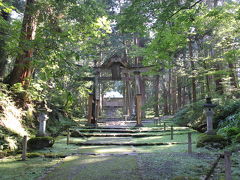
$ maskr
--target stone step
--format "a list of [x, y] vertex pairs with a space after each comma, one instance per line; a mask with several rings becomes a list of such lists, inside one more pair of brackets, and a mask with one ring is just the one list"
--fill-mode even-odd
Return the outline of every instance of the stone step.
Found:
[[[163, 128], [163, 126], [147, 127], [136, 128], [133, 126], [96, 126], [98, 127], [79, 126], [79, 129], [95, 129], [100, 130], [105, 129], [103, 130], [107, 129], [106, 130], [110, 129], [110, 130], [114, 129], [119, 130], [117, 129], [124, 130], [140, 130], [138, 129], [145, 130], [158, 130]], [[182, 128], [182, 129], [186, 128], [185, 129], [189, 127], [177, 127], [178, 128]], [[171, 126], [167, 125], [165, 126], [169, 127]]]
[[89, 142], [86, 142], [82, 143], [70, 143], [73, 144], [80, 146], [153, 146], [168, 145], [172, 145], [189, 144], [186, 142], [187, 143], [181, 142], [175, 142], [165, 143], [161, 142], [155, 143], [131, 143], [133, 142], [126, 143], [108, 142], [110, 143], [106, 142], [102, 142], [96, 143], [97, 142], [90, 143], [92, 142], [87, 143]]
[[[133, 134], [127, 133], [110, 133], [106, 134], [102, 133], [78, 133], [80, 134], [74, 133], [70, 136], [73, 137], [136, 137], [136, 138], [140, 137], [144, 137], [161, 136], [166, 136], [172, 134], [168, 131], [167, 130], [165, 134], [164, 131], [162, 134], [158, 134], [154, 133], [153, 134], [143, 133], [137, 133]], [[176, 132], [175, 131], [174, 135], [178, 135], [187, 134], [189, 132], [195, 132], [193, 131], [187, 131], [179, 132], [180, 131]]]
[[[165, 131], [164, 131], [163, 127], [162, 129], [154, 130], [140, 130], [124, 129], [125, 130], [121, 129], [79, 129], [71, 130], [72, 132], [75, 131], [75, 130], [80, 132], [81, 133], [95, 133], [93, 132], [98, 133], [149, 133], [153, 132], [151, 133], [164, 132], [169, 132], [170, 130], [170, 129], [168, 126]], [[173, 129], [176, 131], [185, 131], [190, 129], [188, 128], [184, 129]]]

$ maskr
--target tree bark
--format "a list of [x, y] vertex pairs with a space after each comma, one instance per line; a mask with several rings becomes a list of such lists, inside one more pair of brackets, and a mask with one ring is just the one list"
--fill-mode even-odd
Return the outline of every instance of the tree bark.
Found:
[[179, 110], [182, 106], [182, 84], [181, 77], [177, 77], [177, 110]]
[[162, 94], [164, 106], [163, 104], [163, 113], [164, 115], [168, 115], [169, 114], [168, 103], [168, 92], [166, 87], [164, 78], [162, 76], [161, 78], [161, 82], [160, 80], [162, 89], [163, 94]]
[[[141, 76], [140, 79], [140, 85], [142, 97], [142, 106], [144, 107], [146, 100], [146, 91], [145, 87], [146, 85], [145, 80], [143, 76]], [[142, 118], [145, 118], [146, 114], [145, 115], [145, 111], [146, 110], [142, 109]]]
[[24, 88], [26, 89], [29, 85], [31, 76], [33, 72], [32, 62], [31, 60], [33, 56], [34, 49], [31, 43], [35, 38], [37, 26], [37, 23], [39, 12], [36, 8], [37, 0], [27, 0], [26, 2], [26, 6], [23, 20], [21, 33], [20, 42], [20, 46], [19, 44], [20, 50], [21, 50], [16, 59], [16, 60], [13, 71], [9, 74], [8, 84], [12, 85], [16, 83], [21, 83]]
[[[6, 41], [7, 35], [8, 37], [7, 29], [3, 27], [0, 27], [0, 80], [3, 80], [6, 70], [7, 60], [7, 53], [5, 49]], [[10, 19], [10, 14], [2, 10], [0, 13], [0, 17], [1, 15], [3, 19], [8, 22]], [[3, 2], [6, 2], [6, 0], [3, 0]]]
[[172, 103], [171, 101], [172, 105], [172, 114], [176, 113], [177, 109], [177, 98], [176, 94], [177, 90], [176, 88], [177, 84], [176, 79], [176, 72], [175, 74], [176, 69], [174, 69], [172, 73], [172, 78], [171, 85], [172, 83], [171, 91]]
[[155, 100], [154, 105], [154, 109], [155, 117], [159, 117], [159, 88], [160, 90], [159, 85], [159, 80], [160, 76], [158, 75], [157, 75], [155, 77], [154, 85], [154, 89], [153, 87], [154, 91], [154, 102]]
[[192, 102], [196, 102], [197, 101], [197, 97], [196, 93], [197, 95], [196, 88], [196, 80], [194, 72], [195, 68], [195, 65], [193, 59], [193, 53], [192, 42], [190, 39], [189, 46], [189, 52], [190, 62], [192, 74], [193, 77], [191, 78], [192, 90]]
[[228, 66], [230, 70], [230, 79], [231, 77], [230, 82], [231, 86], [235, 88], [238, 88], [238, 84], [236, 74], [235, 76], [235, 71], [234, 64], [230, 62], [228, 62]]
[[172, 111], [170, 110], [172, 110], [171, 106], [172, 108], [172, 103], [171, 88], [172, 74], [171, 68], [170, 70], [169, 68], [168, 75], [168, 96], [167, 94], [168, 100], [168, 112], [170, 115]]
[[[218, 94], [223, 95], [224, 93], [224, 88], [222, 82], [223, 81], [221, 75], [217, 75], [219, 74], [215, 75], [215, 79], [216, 91]], [[216, 67], [215, 65], [217, 71], [220, 71], [221, 70], [220, 65], [219, 63], [216, 63]]]
[[217, 7], [218, 3], [218, 0], [214, 0], [214, 7]]

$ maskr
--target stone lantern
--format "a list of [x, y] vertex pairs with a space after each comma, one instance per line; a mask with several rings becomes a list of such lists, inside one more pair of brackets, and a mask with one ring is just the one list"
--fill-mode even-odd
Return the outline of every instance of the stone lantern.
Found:
[[46, 136], [46, 122], [49, 118], [47, 114], [43, 112], [41, 112], [38, 117], [39, 125], [39, 129], [38, 136]]
[[46, 123], [49, 118], [48, 113], [48, 112], [52, 112], [52, 110], [48, 108], [47, 103], [45, 101], [41, 104], [39, 105], [42, 106], [38, 109], [40, 112], [37, 118], [37, 119], [39, 123], [39, 130], [37, 135], [40, 136], [47, 136], [46, 129]]
[[217, 106], [218, 105], [212, 104], [211, 97], [207, 97], [209, 98], [206, 98], [206, 104], [202, 105], [204, 106], [205, 114], [206, 114], [207, 128], [206, 134], [212, 135], [216, 133], [213, 130], [213, 117], [214, 113], [213, 108]]

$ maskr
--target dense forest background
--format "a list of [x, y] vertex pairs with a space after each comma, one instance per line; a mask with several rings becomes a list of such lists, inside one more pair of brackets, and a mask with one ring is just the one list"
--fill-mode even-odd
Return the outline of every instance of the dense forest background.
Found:
[[[60, 129], [72, 123], [71, 118], [85, 116], [88, 93], [92, 91], [92, 83], [79, 80], [83, 77], [90, 77], [94, 76], [92, 68], [101, 64], [114, 54], [119, 54], [131, 64], [138, 64], [151, 67], [151, 71], [145, 73], [142, 77], [151, 77], [151, 80], [146, 81], [142, 78], [142, 87], [145, 91], [144, 98], [145, 103], [144, 108], [155, 116], [176, 114], [174, 119], [177, 123], [194, 127], [200, 131], [205, 123], [202, 108], [206, 97], [211, 96], [218, 105], [216, 109], [215, 126], [219, 128], [234, 127], [240, 126], [239, 91], [240, 63], [239, 59], [240, 55], [240, 2], [236, 0], [173, 0], [169, 1], [159, 0], [25, 0], [0, 0], [0, 128], [0, 135], [9, 132], [22, 136], [34, 132], [37, 126], [37, 115], [44, 105], [51, 112], [48, 131], [56, 133]], [[103, 92], [116, 88], [115, 84], [104, 83], [101, 87]]]

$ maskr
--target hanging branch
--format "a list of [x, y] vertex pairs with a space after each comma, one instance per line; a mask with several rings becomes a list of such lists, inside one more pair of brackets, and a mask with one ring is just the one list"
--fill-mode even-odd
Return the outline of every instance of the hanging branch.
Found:
[[181, 8], [170, 16], [169, 19], [170, 19], [181, 11], [187, 9], [191, 9], [192, 8], [203, 1], [204, 0], [198, 0], [198, 1], [194, 3], [194, 4], [189, 7], [183, 7]]

